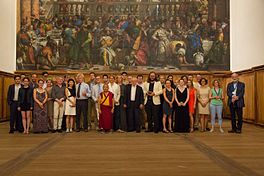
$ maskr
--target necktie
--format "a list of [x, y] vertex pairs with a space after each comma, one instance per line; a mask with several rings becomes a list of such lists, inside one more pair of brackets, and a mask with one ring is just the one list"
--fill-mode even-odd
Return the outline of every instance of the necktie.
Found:
[[81, 84], [80, 82], [78, 88], [77, 93], [77, 97], [80, 98], [80, 94]]

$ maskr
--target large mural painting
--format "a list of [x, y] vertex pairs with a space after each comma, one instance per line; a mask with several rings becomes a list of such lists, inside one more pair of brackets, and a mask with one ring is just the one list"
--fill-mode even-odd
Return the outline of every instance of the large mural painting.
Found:
[[17, 70], [114, 70], [149, 70], [153, 69], [166, 70], [229, 70], [230, 61], [229, 12], [229, 0], [111, 0], [17, 0], [17, 52], [16, 56]]

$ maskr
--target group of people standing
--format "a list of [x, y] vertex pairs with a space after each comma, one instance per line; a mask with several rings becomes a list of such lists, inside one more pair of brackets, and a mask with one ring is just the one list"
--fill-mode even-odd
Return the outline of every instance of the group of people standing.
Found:
[[[83, 73], [79, 73], [75, 79], [71, 78], [57, 76], [55, 80], [49, 79], [48, 72], [44, 72], [39, 80], [36, 74], [32, 74], [30, 79], [27, 77], [19, 75], [14, 76], [15, 83], [9, 86], [8, 95], [8, 103], [10, 106], [10, 133], [17, 131], [28, 134], [32, 127], [32, 132], [36, 133], [55, 132], [61, 132], [66, 129], [66, 132], [81, 131], [87, 132], [92, 129], [92, 117], [93, 115], [94, 128], [103, 133], [107, 133], [112, 131], [123, 132], [130, 132], [134, 131], [138, 133], [144, 129], [147, 132], [162, 132], [166, 133], [179, 132], [187, 133], [192, 132], [199, 128], [202, 133], [208, 129], [208, 123], [209, 115], [211, 118], [211, 127], [210, 132], [215, 131], [215, 122], [217, 116], [220, 132], [224, 133], [222, 126], [222, 113], [223, 109], [224, 93], [219, 80], [213, 80], [211, 89], [208, 85], [208, 80], [197, 74], [195, 83], [192, 75], [187, 76], [183, 76], [175, 82], [171, 74], [166, 78], [162, 75], [158, 75], [154, 72], [150, 72], [145, 83], [142, 75], [137, 75], [137, 77], [128, 76], [126, 72], [116, 76], [106, 74], [101, 77], [93, 72], [89, 74], [90, 78], [89, 82], [85, 82]], [[232, 121], [232, 129], [228, 132], [235, 133], [241, 133], [242, 127], [242, 109], [244, 106], [244, 95], [245, 87], [244, 83], [240, 82], [236, 73], [232, 73], [232, 82], [227, 87], [228, 105], [230, 109]], [[236, 120], [236, 114], [238, 118], [238, 123]]]

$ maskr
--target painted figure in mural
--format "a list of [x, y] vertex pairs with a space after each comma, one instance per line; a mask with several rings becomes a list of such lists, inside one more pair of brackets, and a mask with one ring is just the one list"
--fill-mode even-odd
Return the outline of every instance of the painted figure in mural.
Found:
[[32, 46], [31, 39], [28, 33], [27, 32], [26, 26], [23, 26], [18, 34], [17, 38], [18, 50], [20, 51], [22, 60], [19, 61], [23, 63], [28, 63], [35, 64], [34, 51]]
[[53, 40], [49, 39], [51, 38], [49, 36], [47, 39], [47, 42], [46, 46], [43, 46], [40, 54], [38, 57], [36, 67], [37, 65], [37, 69], [41, 69], [48, 70], [53, 69], [55, 66], [54, 61], [54, 57], [53, 53], [54, 55], [53, 49], [55, 45], [54, 46]]
[[199, 52], [202, 53], [204, 52], [202, 44], [202, 39], [199, 33], [194, 30], [192, 30], [187, 37], [187, 41], [188, 45], [186, 53], [187, 59], [188, 62], [191, 63], [195, 63], [195, 56], [196, 56], [195, 54]]
[[153, 39], [157, 41], [158, 41], [158, 47], [156, 52], [157, 56], [157, 65], [160, 66], [165, 65], [166, 63], [166, 59], [168, 55], [168, 51], [169, 37], [172, 33], [166, 30], [165, 28], [165, 24], [166, 23], [162, 22], [152, 36]]
[[[166, 8], [158, 2], [154, 4], [148, 0], [149, 6], [146, 10], [137, 11], [142, 4], [118, 6], [120, 1], [110, 5], [107, 3], [89, 5], [90, 1], [86, 3], [90, 10], [88, 12], [85, 6], [81, 11], [78, 5], [79, 0], [75, 0], [73, 4], [59, 5], [54, 1], [54, 4], [59, 6], [59, 11], [42, 15], [40, 19], [32, 16], [31, 23], [22, 19], [20, 32], [18, 30], [17, 45], [17, 69], [40, 69], [40, 63], [46, 63], [43, 69], [54, 69], [55, 64], [59, 70], [60, 68], [79, 69], [103, 69], [105, 65], [112, 69], [129, 68], [130, 65], [134, 68], [141, 68], [145, 66], [156, 67], [185, 68], [188, 64], [188, 69], [206, 69], [208, 65], [217, 68], [217, 64], [228, 63], [229, 57], [229, 33], [228, 18], [215, 20], [210, 17], [207, 0], [201, 1], [186, 1], [172, 2], [172, 9]], [[48, 36], [53, 43], [51, 46], [46, 46]], [[100, 14], [92, 12], [96, 11], [97, 7], [100, 9]], [[110, 36], [111, 40], [105, 41]], [[47, 9], [45, 13], [49, 13]]]
[[68, 43], [70, 44], [69, 53], [70, 63], [69, 67], [74, 69], [79, 67], [78, 63], [79, 47], [77, 39], [77, 32], [78, 28], [77, 31], [74, 27], [74, 29], [72, 29], [68, 31], [69, 33], [68, 35], [72, 34], [70, 35], [72, 36], [68, 36], [70, 40], [68, 41], [72, 43]]
[[95, 20], [93, 24], [92, 35], [92, 48], [94, 56], [95, 57], [91, 57], [92, 63], [93, 64], [97, 64], [99, 63], [97, 58], [99, 58], [100, 42], [101, 29], [101, 25], [99, 21], [99, 19], [97, 20]]
[[[85, 42], [89, 40], [88, 39], [88, 32], [85, 26], [83, 25], [78, 28], [78, 29], [76, 37], [76, 52], [75, 54], [77, 62], [82, 70], [86, 65], [85, 66], [86, 57], [89, 57], [90, 52], [88, 48], [89, 47], [85, 47], [88, 46], [91, 41], [88, 42], [86, 46]], [[77, 19], [78, 21], [74, 22], [77, 23], [76, 26], [79, 26], [77, 25], [82, 22], [79, 22], [79, 19]]]
[[109, 36], [105, 36], [103, 37], [102, 37], [101, 41], [101, 45], [102, 45], [100, 49], [100, 53], [101, 57], [102, 58], [104, 62], [104, 66], [113, 66], [114, 62], [115, 62], [114, 60], [116, 55], [115, 51], [111, 48], [113, 41], [111, 37]]
[[146, 23], [143, 22], [142, 24], [141, 21], [138, 25], [139, 29], [140, 27], [139, 35], [137, 37], [133, 46], [133, 48], [135, 51], [136, 65], [143, 66], [141, 65], [146, 65], [147, 63], [149, 53], [149, 47], [147, 38], [148, 34], [148, 30], [149, 30]]
[[81, 47], [82, 47], [83, 55], [84, 67], [85, 67], [89, 68], [91, 63], [91, 51], [92, 41], [92, 37], [91, 24], [86, 25], [88, 26], [84, 26], [85, 35], [86, 35], [85, 40], [82, 44]]
[[221, 28], [219, 28], [217, 33], [216, 35], [216, 39], [213, 43], [213, 45], [209, 53], [208, 54], [208, 58], [207, 63], [223, 63], [223, 56], [225, 51], [224, 50], [224, 36], [223, 29]]

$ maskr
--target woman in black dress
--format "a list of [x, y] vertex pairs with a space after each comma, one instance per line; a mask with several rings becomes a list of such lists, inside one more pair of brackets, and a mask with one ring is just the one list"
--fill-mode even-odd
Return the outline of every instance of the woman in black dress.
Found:
[[[172, 132], [172, 118], [173, 103], [175, 99], [175, 92], [173, 88], [171, 86], [171, 82], [170, 80], [166, 80], [165, 84], [165, 88], [163, 90], [164, 101], [163, 104], [163, 124], [163, 132], [166, 133]], [[166, 120], [168, 118], [168, 129], [167, 131], [166, 124]]]
[[22, 117], [23, 126], [24, 130], [24, 134], [29, 134], [29, 131], [31, 119], [31, 115], [33, 108], [34, 104], [33, 103], [33, 90], [29, 85], [29, 78], [25, 77], [24, 79], [23, 77], [23, 82], [24, 86], [23, 87], [19, 89], [18, 107], [18, 111], [21, 111]]
[[176, 132], [189, 132], [190, 125], [189, 120], [189, 112], [188, 107], [189, 93], [188, 88], [185, 86], [183, 78], [179, 80], [179, 85], [176, 89], [176, 94], [175, 98], [176, 102], [175, 121], [174, 130]]

